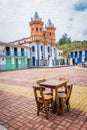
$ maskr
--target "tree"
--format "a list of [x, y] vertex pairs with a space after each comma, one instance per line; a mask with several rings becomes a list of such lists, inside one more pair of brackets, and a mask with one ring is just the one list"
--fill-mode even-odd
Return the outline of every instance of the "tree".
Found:
[[69, 37], [68, 36], [66, 32], [63, 36], [62, 34], [62, 38], [60, 38], [58, 43], [61, 45], [63, 44], [70, 43], [71, 43], [71, 38]]

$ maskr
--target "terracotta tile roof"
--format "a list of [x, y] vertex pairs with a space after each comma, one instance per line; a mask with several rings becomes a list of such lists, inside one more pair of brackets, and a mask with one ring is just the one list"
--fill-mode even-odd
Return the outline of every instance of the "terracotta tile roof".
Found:
[[78, 51], [76, 52], [80, 51], [84, 51], [87, 50], [87, 48], [78, 48], [80, 49], [76, 49], [69, 52], [73, 52]]
[[29, 47], [25, 45], [26, 46], [17, 44], [15, 45], [11, 43], [8, 43], [0, 42], [0, 46], [9, 46], [16, 47], [27, 48], [31, 48]]

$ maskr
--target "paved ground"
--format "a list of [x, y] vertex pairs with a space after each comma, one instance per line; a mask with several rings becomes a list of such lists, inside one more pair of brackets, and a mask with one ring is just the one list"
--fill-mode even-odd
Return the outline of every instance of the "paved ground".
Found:
[[[8, 71], [0, 72], [0, 124], [9, 130], [87, 130], [87, 71], [85, 70], [77, 70], [77, 68], [55, 68], [51, 69], [31, 69], [12, 71]], [[33, 97], [32, 85], [35, 84], [36, 80], [43, 78], [49, 79], [53, 78], [57, 79], [60, 77], [66, 77], [70, 79], [70, 81], [72, 81], [74, 85], [72, 94], [71, 99], [71, 108], [70, 112], [65, 112], [65, 115], [63, 116], [59, 116], [56, 114], [50, 114], [48, 119], [47, 121], [41, 113], [40, 116], [37, 116], [36, 113], [36, 106], [35, 101]]]

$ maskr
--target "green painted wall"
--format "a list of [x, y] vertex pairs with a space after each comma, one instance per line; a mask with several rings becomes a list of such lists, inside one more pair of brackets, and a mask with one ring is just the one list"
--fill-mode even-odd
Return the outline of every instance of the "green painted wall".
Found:
[[26, 68], [25, 59], [23, 58], [21, 58], [21, 68]]
[[[14, 58], [13, 64], [14, 63], [13, 65], [12, 62], [12, 58], [10, 57], [11, 58], [6, 57], [6, 65], [0, 65], [0, 70], [9, 70], [16, 69], [29, 68], [30, 66], [30, 59], [27, 59], [27, 63], [25, 63], [25, 58], [20, 58], [19, 62], [18, 59], [19, 58]], [[18, 64], [19, 63], [21, 64]]]
[[30, 67], [30, 59], [27, 59], [27, 67]]
[[6, 58], [6, 70], [8, 70], [12, 69], [11, 62], [11, 58]]

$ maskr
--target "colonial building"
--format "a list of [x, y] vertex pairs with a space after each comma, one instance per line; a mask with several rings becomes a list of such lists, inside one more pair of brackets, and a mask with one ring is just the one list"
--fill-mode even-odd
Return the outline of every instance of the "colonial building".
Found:
[[[39, 16], [37, 12], [36, 11], [33, 17], [29, 23], [30, 29], [30, 37], [25, 38], [15, 41], [5, 44], [5, 43], [0, 45], [0, 68], [1, 70], [5, 69], [14, 69], [32, 67], [49, 66], [50, 62], [53, 66], [60, 65], [62, 62], [62, 55], [59, 55], [63, 53], [62, 52], [60, 49], [59, 51], [56, 43], [55, 32], [56, 29], [50, 19], [49, 18], [46, 24], [45, 24]], [[4, 48], [6, 51], [3, 53]]]
[[29, 68], [30, 64], [30, 54], [29, 51], [30, 53], [30, 48], [25, 46], [10, 44], [0, 42], [0, 70], [7, 70], [16, 69]]
[[29, 46], [31, 49], [30, 53], [31, 57], [31, 66], [49, 66], [49, 62], [51, 56], [52, 59], [52, 64], [54, 65], [58, 65], [58, 51], [57, 44], [55, 42], [55, 31], [56, 29], [52, 23], [50, 19], [48, 19], [47, 23], [45, 26], [42, 20], [39, 16], [37, 12], [36, 11], [34, 15], [32, 19], [31, 17], [31, 22], [29, 23], [30, 27], [30, 41], [31, 41], [29, 45]]
[[85, 62], [87, 62], [87, 48], [83, 49], [80, 49], [74, 50], [69, 53], [70, 63], [70, 65], [75, 65]]

